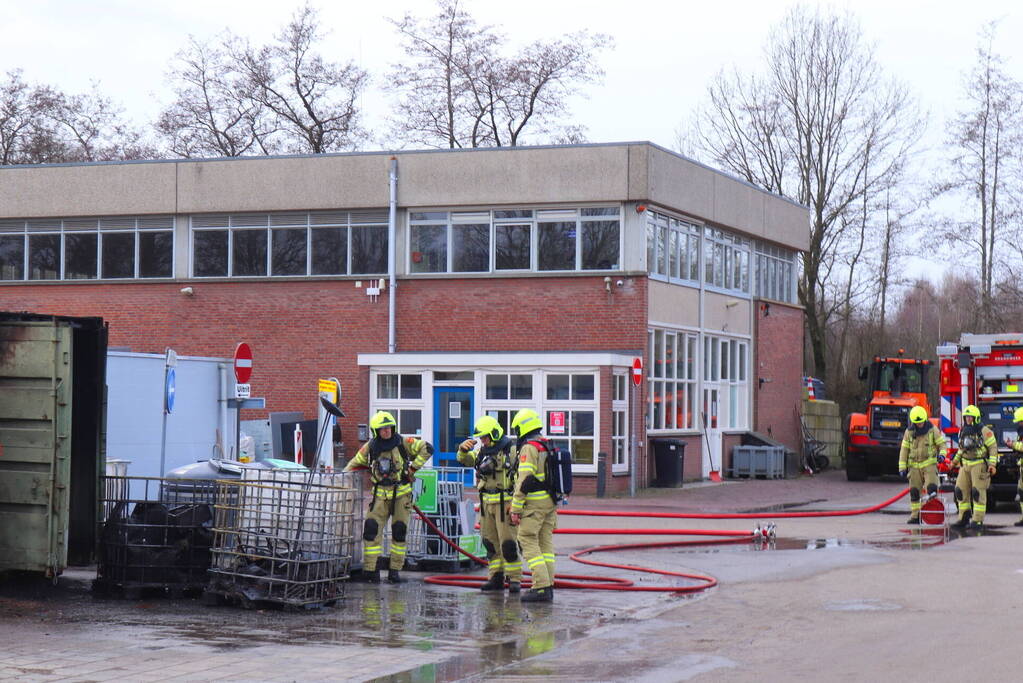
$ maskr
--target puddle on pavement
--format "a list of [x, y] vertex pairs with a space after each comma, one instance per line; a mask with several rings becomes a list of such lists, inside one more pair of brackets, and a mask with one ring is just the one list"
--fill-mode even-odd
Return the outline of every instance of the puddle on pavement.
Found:
[[981, 531], [962, 530], [938, 527], [925, 528], [901, 529], [879, 536], [863, 539], [827, 538], [817, 538], [809, 539], [780, 537], [767, 541], [727, 544], [701, 547], [695, 546], [675, 551], [683, 554], [710, 553], [749, 552], [785, 550], [831, 550], [843, 548], [868, 548], [888, 550], [917, 550], [939, 546], [961, 538], [993, 536], [1005, 536], [1009, 533], [996, 527], [989, 527]]

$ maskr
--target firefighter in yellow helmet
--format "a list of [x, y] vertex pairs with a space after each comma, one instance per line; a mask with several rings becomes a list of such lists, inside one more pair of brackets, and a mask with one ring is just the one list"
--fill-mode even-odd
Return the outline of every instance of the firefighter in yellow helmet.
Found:
[[557, 525], [557, 510], [547, 476], [547, 460], [549, 453], [541, 433], [543, 424], [538, 414], [529, 408], [518, 411], [513, 418], [510, 427], [517, 432], [518, 470], [513, 498], [509, 512], [512, 526], [518, 526], [518, 541], [528, 568], [532, 575], [532, 589], [522, 595], [522, 602], [552, 602], [555, 564], [553, 533]]
[[[488, 560], [488, 581], [481, 586], [482, 591], [503, 591], [507, 577], [509, 593], [519, 593], [522, 573], [516, 537], [516, 527], [512, 526], [507, 506], [511, 502], [518, 463], [515, 442], [507, 435], [494, 417], [483, 415], [474, 424], [473, 438], [467, 439], [458, 446], [456, 457], [461, 464], [476, 468], [480, 500], [481, 533]], [[479, 450], [474, 452], [477, 438], [481, 444]]]
[[971, 529], [982, 529], [987, 507], [987, 492], [998, 461], [997, 442], [994, 432], [980, 421], [981, 414], [976, 405], [969, 405], [962, 411], [963, 423], [959, 433], [958, 450], [952, 464], [960, 468], [955, 484], [955, 497], [958, 503], [959, 519], [953, 526], [961, 528], [966, 527], [968, 522]]
[[412, 505], [412, 482], [415, 473], [433, 453], [433, 447], [426, 441], [413, 437], [404, 438], [397, 432], [395, 419], [389, 412], [379, 411], [368, 421], [372, 436], [370, 441], [363, 444], [344, 470], [368, 469], [372, 487], [372, 498], [364, 525], [363, 579], [370, 582], [380, 581], [377, 561], [382, 551], [382, 534], [387, 521], [391, 519], [390, 567], [388, 574], [388, 582], [402, 583], [400, 575], [405, 559], [408, 527]]
[[[1014, 452], [1023, 454], [1023, 407], [1019, 407], [1014, 410], [1013, 421], [1016, 425], [1017, 434], [1015, 440], [1011, 436], [1005, 438], [1005, 444], [1013, 449]], [[1018, 492], [1020, 496], [1020, 501], [1021, 513], [1023, 513], [1023, 455], [1020, 455], [1020, 479], [1018, 483]], [[1013, 525], [1023, 528], [1023, 517]]]
[[907, 524], [920, 524], [921, 492], [926, 489], [928, 500], [937, 496], [939, 481], [937, 467], [938, 461], [944, 462], [946, 451], [945, 439], [929, 420], [926, 410], [920, 406], [914, 406], [909, 413], [910, 424], [904, 434], [899, 457], [899, 470], [902, 477], [908, 476], [910, 491], [910, 503], [911, 515]]

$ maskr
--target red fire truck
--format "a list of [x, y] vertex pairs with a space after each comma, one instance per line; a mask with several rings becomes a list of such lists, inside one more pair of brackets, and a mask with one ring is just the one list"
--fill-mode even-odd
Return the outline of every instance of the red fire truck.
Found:
[[954, 454], [958, 443], [957, 439], [962, 420], [962, 409], [969, 404], [977, 405], [981, 413], [981, 421], [993, 429], [999, 444], [1000, 462], [989, 493], [989, 510], [998, 500], [1007, 501], [1015, 497], [1019, 475], [1019, 458], [1004, 442], [1006, 436], [1016, 437], [1016, 427], [1012, 420], [1014, 411], [1023, 404], [1023, 333], [1003, 334], [963, 334], [958, 344], [946, 343], [936, 347], [939, 360], [940, 428], [951, 440], [950, 455]]

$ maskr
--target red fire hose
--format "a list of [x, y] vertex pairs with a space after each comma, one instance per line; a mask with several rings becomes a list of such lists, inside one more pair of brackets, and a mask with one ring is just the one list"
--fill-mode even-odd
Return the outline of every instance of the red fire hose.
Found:
[[[749, 541], [760, 537], [760, 531], [746, 531], [691, 529], [561, 528], [554, 532], [564, 534], [686, 535], [719, 537], [708, 540], [691, 540], [602, 545], [584, 549], [570, 555], [570, 559], [588, 565], [647, 573], [686, 579], [698, 583], [680, 586], [637, 586], [631, 581], [623, 578], [588, 575], [558, 574], [554, 586], [558, 588], [580, 588], [600, 590], [687, 593], [701, 592], [717, 585], [717, 580], [710, 576], [622, 564], [608, 563], [583, 558], [587, 555], [601, 552], [725, 544]], [[559, 515], [576, 515], [639, 518], [720, 519], [763, 519], [766, 515], [762, 513], [713, 513], [621, 512], [586, 510], [559, 510]], [[833, 511], [771, 513], [770, 517], [789, 518], [848, 516], [866, 514], [880, 510], [908, 494], [908, 488], [897, 495], [879, 504], [861, 509]], [[430, 575], [423, 580], [431, 584], [475, 588], [487, 581], [485, 576]], [[416, 505], [412, 506], [424, 523], [451, 547], [478, 564], [486, 566], [487, 561], [461, 548], [441, 531]], [[528, 587], [531, 583], [526, 579], [522, 587]]]

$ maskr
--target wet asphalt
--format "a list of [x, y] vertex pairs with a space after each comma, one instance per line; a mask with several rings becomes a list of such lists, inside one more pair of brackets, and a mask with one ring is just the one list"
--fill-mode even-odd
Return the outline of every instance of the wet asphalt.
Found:
[[[941, 528], [905, 528], [906, 499], [884, 512], [864, 516], [778, 521], [778, 538], [764, 542], [617, 552], [589, 557], [622, 564], [710, 574], [720, 581], [718, 588], [696, 595], [558, 589], [554, 605], [523, 605], [515, 596], [486, 594], [474, 589], [432, 586], [423, 582], [424, 572], [404, 572], [409, 581], [401, 585], [348, 583], [344, 598], [333, 608], [298, 613], [208, 605], [198, 598], [126, 600], [94, 597], [90, 590], [93, 569], [70, 569], [55, 586], [35, 576], [7, 575], [0, 583], [0, 630], [8, 641], [0, 657], [0, 678], [24, 680], [384, 680], [403, 681], [494, 680], [765, 680], [749, 657], [735, 656], [725, 642], [703, 642], [701, 623], [709, 614], [738, 619], [734, 630], [717, 623], [718, 641], [753, 625], [750, 618], [729, 617], [741, 595], [774, 584], [789, 587], [842, 571], [885, 571], [922, 551], [940, 561], [943, 547], [1021, 539], [1009, 508], [991, 517], [998, 522], [979, 539], [975, 533], [964, 539]], [[767, 522], [779, 510], [848, 508], [877, 503], [902, 489], [899, 481], [848, 484], [839, 472], [809, 479], [742, 481], [644, 492], [638, 499], [573, 499], [571, 508], [663, 511], [758, 511]], [[560, 527], [622, 528], [622, 534], [557, 535], [558, 571], [630, 578], [639, 586], [685, 585], [682, 579], [578, 565], [566, 557], [571, 552], [598, 544], [657, 540], [661, 537], [630, 537], [628, 527], [749, 530], [756, 522], [745, 520], [625, 520], [562, 515]], [[817, 606], [823, 614], [897, 614], [904, 603], [869, 591], [835, 592]], [[779, 604], [761, 616], [766, 626], [800, 607]]]

